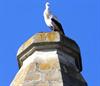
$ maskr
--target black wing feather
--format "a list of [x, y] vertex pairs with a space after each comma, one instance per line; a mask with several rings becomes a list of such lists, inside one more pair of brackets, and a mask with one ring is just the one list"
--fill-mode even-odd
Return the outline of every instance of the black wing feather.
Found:
[[[53, 18], [50, 19], [58, 26], [59, 29], [58, 32], [60, 30], [64, 35], [64, 32], [62, 26], [58, 21]], [[57, 31], [56, 29], [53, 31]]]

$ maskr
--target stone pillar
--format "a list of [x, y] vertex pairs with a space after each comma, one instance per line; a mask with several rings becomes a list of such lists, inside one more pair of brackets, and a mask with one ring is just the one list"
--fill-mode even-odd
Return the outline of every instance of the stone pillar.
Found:
[[58, 32], [51, 32], [47, 33], [38, 33], [34, 35], [20, 47], [18, 51], [17, 56], [19, 67], [20, 68], [18, 72], [15, 77], [10, 86], [87, 86], [87, 85], [80, 72], [82, 71], [82, 64], [81, 60], [80, 51], [78, 45], [72, 40], [67, 37], [64, 36], [59, 34]]

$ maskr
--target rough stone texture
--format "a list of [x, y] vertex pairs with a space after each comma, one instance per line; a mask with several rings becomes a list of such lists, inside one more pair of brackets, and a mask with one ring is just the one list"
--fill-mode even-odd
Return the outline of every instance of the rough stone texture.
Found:
[[[33, 53], [34, 53], [34, 51], [49, 49], [57, 49], [63, 52], [67, 53], [67, 57], [70, 59], [74, 58], [73, 59], [75, 60], [75, 64], [78, 70], [81, 71], [82, 71], [82, 67], [80, 54], [80, 50], [78, 46], [75, 42], [75, 41], [72, 40], [67, 37], [64, 36], [59, 34], [58, 32], [50, 32], [48, 33], [38, 33], [34, 35], [19, 48], [17, 55], [19, 66], [20, 67], [22, 66], [23, 62], [27, 57]], [[73, 62], [72, 63], [73, 65]]]
[[61, 74], [59, 61], [57, 53], [57, 50], [49, 50], [44, 51], [36, 51], [26, 59], [24, 60], [23, 64], [15, 78], [11, 84], [11, 86], [20, 86], [18, 85], [27, 86], [49, 86], [52, 84], [49, 82], [55, 81], [54, 84], [56, 83], [60, 83], [61, 85], [59, 86], [63, 86], [63, 83]]
[[16, 75], [10, 86], [87, 86], [87, 85], [80, 72], [82, 71], [82, 65], [80, 53], [80, 50], [77, 44], [72, 40], [67, 37], [64, 36], [59, 34], [58, 32], [51, 32], [47, 33], [40, 33], [36, 34], [33, 36], [20, 47], [18, 51], [17, 56], [19, 67], [20, 69]]

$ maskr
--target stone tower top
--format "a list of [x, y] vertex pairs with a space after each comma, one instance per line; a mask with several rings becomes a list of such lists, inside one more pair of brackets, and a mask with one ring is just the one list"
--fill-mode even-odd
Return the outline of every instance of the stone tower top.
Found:
[[[18, 63], [19, 63], [19, 67], [21, 67], [23, 63], [24, 60], [31, 55], [34, 51], [38, 50], [53, 49], [57, 49], [59, 51], [64, 52], [70, 55], [71, 57], [68, 58], [73, 60], [70, 60], [70, 64], [74, 64], [72, 65], [76, 67], [73, 68], [76, 68], [77, 71], [82, 71], [82, 65], [81, 61], [80, 50], [78, 46], [75, 41], [63, 35], [61, 35], [57, 32], [50, 32], [48, 33], [38, 33], [34, 35], [19, 48], [17, 55]], [[66, 58], [65, 59], [66, 61]]]
[[67, 37], [63, 35], [59, 34], [59, 32], [50, 32], [48, 33], [38, 33], [34, 35], [20, 47], [18, 51], [17, 56], [19, 67], [20, 68], [18, 72], [15, 77], [10, 86], [87, 86], [87, 84], [83, 77], [82, 76], [80, 72], [82, 71], [82, 65], [81, 61], [80, 50], [78, 46], [75, 41], [74, 41]]

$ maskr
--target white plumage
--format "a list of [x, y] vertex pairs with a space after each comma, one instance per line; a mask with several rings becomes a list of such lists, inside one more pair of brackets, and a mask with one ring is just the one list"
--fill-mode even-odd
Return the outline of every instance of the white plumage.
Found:
[[49, 28], [50, 26], [50, 29], [54, 31], [58, 31], [59, 33], [64, 34], [64, 32], [61, 25], [58, 21], [56, 17], [55, 16], [51, 14], [50, 9], [49, 11], [50, 5], [49, 7], [50, 3], [48, 2], [47, 1], [45, 5], [46, 7], [44, 11], [44, 17], [45, 23], [46, 23]]

